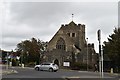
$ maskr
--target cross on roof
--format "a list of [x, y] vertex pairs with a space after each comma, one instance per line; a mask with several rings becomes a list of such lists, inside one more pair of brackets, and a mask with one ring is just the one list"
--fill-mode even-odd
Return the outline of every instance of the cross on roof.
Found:
[[72, 14], [72, 22], [73, 20], [74, 14]]

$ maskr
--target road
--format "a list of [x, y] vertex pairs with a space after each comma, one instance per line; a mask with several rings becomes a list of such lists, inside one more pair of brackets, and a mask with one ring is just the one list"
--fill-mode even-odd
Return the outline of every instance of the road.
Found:
[[[8, 69], [12, 69], [15, 70], [19, 73], [10, 74], [6, 75], [2, 75], [3, 79], [4, 80], [8, 78], [12, 78], [11, 80], [13, 80], [13, 78], [27, 78], [31, 79], [29, 78], [33, 79], [31, 78], [60, 78], [62, 80], [63, 79], [72, 80], [72, 78], [80, 78], [84, 79], [85, 78], [89, 78], [93, 80], [94, 80], [94, 79], [99, 78], [99, 73], [98, 72], [94, 72], [80, 71], [69, 70], [61, 69], [59, 71], [55, 72], [41, 71], [36, 71], [32, 68], [25, 68], [15, 67], [13, 67]], [[104, 73], [104, 76], [105, 80], [119, 80], [118, 76], [116, 75], [111, 74], [107, 73]], [[95, 78], [93, 79], [91, 78]]]

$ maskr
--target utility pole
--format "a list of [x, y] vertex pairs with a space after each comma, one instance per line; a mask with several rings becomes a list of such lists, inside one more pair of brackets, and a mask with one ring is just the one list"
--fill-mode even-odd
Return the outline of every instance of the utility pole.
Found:
[[97, 33], [98, 35], [99, 47], [99, 67], [100, 77], [103, 78], [103, 51], [101, 51], [101, 30], [99, 29]]

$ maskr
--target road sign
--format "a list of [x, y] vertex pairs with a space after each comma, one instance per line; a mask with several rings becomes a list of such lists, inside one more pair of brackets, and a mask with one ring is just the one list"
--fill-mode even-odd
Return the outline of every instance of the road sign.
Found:
[[97, 33], [98, 35], [98, 41], [100, 41], [101, 37], [101, 30], [99, 29]]

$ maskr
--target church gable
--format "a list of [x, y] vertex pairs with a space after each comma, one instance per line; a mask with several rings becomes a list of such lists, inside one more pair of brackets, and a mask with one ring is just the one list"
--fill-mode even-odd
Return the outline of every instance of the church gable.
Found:
[[63, 33], [61, 35], [61, 31], [59, 30], [50, 41], [49, 40], [48, 47], [47, 46], [48, 50], [58, 49], [62, 49], [67, 51], [69, 47], [70, 46], [74, 44], [74, 41], [71, 39], [70, 38], [68, 35]]
[[72, 21], [68, 24], [66, 24], [61, 26], [63, 30], [66, 30], [64, 31], [69, 30], [75, 30], [75, 31], [80, 29], [80, 27]]
[[[48, 48], [47, 49], [49, 50], [56, 49], [56, 44], [59, 39], [60, 38], [64, 40], [65, 41], [65, 45], [67, 45], [66, 48], [67, 51], [69, 47], [70, 44], [70, 46], [74, 44], [74, 42], [73, 38], [70, 37], [76, 37], [76, 30], [74, 31], [70, 30], [72, 29], [67, 29], [70, 31], [66, 31], [66, 29], [64, 28], [70, 27], [68, 28], [73, 27], [75, 29], [76, 24], [72, 21], [73, 22], [70, 22], [68, 26], [64, 26], [62, 25], [61, 27], [53, 37], [49, 42], [48, 44]], [[77, 30], [78, 30], [78, 29], [77, 28]]]

